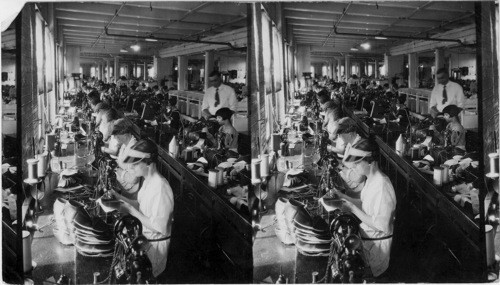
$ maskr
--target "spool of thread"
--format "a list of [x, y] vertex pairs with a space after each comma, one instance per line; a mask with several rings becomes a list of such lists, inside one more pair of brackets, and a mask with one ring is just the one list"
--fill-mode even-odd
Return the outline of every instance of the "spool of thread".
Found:
[[251, 170], [252, 184], [256, 184], [261, 182], [261, 178], [260, 169], [261, 160], [259, 159], [252, 159], [251, 164]]
[[449, 166], [444, 164], [440, 166], [443, 169], [442, 174], [442, 183], [445, 184], [449, 182]]
[[37, 174], [38, 166], [38, 159], [29, 159], [27, 160], [28, 166], [28, 180], [31, 181], [38, 181], [38, 172]]
[[46, 134], [46, 150], [50, 152], [50, 151], [54, 150], [55, 142], [56, 138], [55, 134]]
[[224, 185], [224, 168], [220, 167], [215, 167], [215, 168], [217, 171], [217, 184], [220, 185]]
[[262, 177], [266, 177], [269, 176], [269, 154], [263, 154], [261, 155], [261, 159], [260, 172]]
[[22, 235], [23, 253], [23, 268], [25, 273], [31, 271], [32, 269], [32, 263], [31, 242], [31, 236], [29, 231], [22, 231]]
[[490, 171], [486, 176], [490, 178], [495, 178], [499, 177], [499, 154], [497, 153], [490, 153], [489, 155], [488, 153], [490, 165]]
[[42, 153], [44, 154], [40, 154], [36, 155], [36, 158], [39, 160], [37, 169], [38, 175], [38, 177], [43, 177], [46, 175], [47, 163], [47, 153]]
[[215, 169], [209, 169], [208, 183], [209, 187], [216, 188], [217, 188], [218, 184], [217, 185], [218, 179], [217, 175], [218, 171]]
[[493, 226], [491, 225], [485, 225], [485, 230], [486, 248], [486, 252], [487, 266], [492, 266], [495, 262], [495, 250], [494, 241], [495, 233], [493, 230]]
[[439, 167], [435, 167], [434, 170], [433, 177], [433, 181], [436, 186], [442, 186], [443, 182], [443, 168]]

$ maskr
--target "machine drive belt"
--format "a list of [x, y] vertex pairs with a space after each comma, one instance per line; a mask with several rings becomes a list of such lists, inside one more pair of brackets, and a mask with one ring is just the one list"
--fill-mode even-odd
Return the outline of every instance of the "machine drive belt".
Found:
[[168, 240], [172, 237], [170, 236], [165, 236], [167, 237], [163, 237], [158, 239], [147, 239], [147, 241], [152, 242], [157, 242], [161, 241]]
[[378, 238], [367, 238], [363, 237], [360, 239], [364, 240], [371, 241], [383, 240], [388, 239], [393, 237], [393, 235], [391, 235], [387, 236]]

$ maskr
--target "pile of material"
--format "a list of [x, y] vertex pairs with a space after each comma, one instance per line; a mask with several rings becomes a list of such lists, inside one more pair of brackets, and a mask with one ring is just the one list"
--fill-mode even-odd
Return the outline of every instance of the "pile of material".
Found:
[[284, 244], [295, 244], [299, 252], [304, 255], [311, 256], [328, 256], [330, 249], [331, 238], [327, 223], [319, 216], [313, 217], [308, 213], [303, 204], [293, 199], [280, 198], [276, 204], [276, 215], [278, 224], [275, 230], [278, 237]]
[[90, 216], [88, 212], [84, 209], [84, 205], [75, 201], [58, 198], [54, 204], [54, 216], [56, 223], [54, 230], [54, 234], [60, 243], [67, 245], [74, 245], [80, 254], [86, 256], [99, 257], [112, 256], [114, 251], [114, 240], [113, 235], [108, 226], [100, 218]]

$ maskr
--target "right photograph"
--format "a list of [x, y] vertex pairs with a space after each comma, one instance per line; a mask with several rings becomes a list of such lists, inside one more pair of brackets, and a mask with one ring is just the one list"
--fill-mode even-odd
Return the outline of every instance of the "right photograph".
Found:
[[499, 131], [498, 2], [432, 1], [389, 1], [343, 2], [274, 2], [250, 3], [248, 10], [247, 80], [249, 93], [249, 127], [251, 131], [251, 190], [249, 198], [253, 231], [253, 283], [473, 283], [498, 282], [500, 254], [499, 215], [499, 161], [498, 138]]

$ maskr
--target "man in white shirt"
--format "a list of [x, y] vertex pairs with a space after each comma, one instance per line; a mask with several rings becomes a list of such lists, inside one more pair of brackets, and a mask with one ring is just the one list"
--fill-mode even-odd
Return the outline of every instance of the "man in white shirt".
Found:
[[437, 71], [436, 76], [438, 83], [432, 91], [430, 100], [429, 101], [429, 111], [432, 116], [435, 117], [442, 112], [445, 107], [449, 105], [455, 105], [463, 109], [464, 107], [465, 98], [462, 87], [458, 84], [449, 80], [449, 76], [447, 71], [445, 68], [441, 68]]
[[216, 111], [224, 107], [228, 108], [234, 112], [236, 111], [237, 98], [234, 89], [229, 86], [222, 83], [221, 74], [217, 71], [213, 71], [209, 76], [209, 88], [205, 92], [202, 104], [202, 115], [207, 119], [211, 117], [215, 116]]

